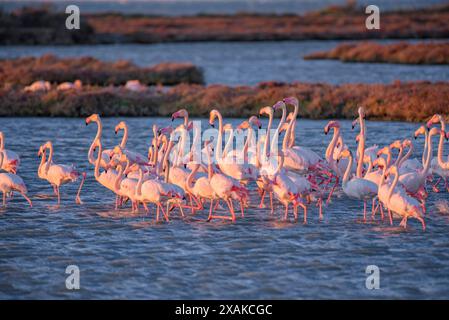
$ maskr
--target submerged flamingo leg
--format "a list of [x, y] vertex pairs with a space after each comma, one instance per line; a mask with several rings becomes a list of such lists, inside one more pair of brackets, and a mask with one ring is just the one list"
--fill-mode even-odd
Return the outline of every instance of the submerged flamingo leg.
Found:
[[231, 211], [232, 220], [234, 223], [235, 219], [235, 214], [233, 206], [232, 199], [228, 199], [227, 202], [228, 200], [228, 205]]
[[56, 186], [57, 190], [56, 188], [57, 192], [57, 203], [59, 207], [60, 204], [60, 187], [58, 186]]
[[82, 204], [83, 202], [81, 200], [80, 195], [84, 182], [85, 182], [86, 174], [84, 171], [82, 174], [82, 179], [79, 186], [75, 200], [76, 203], [78, 204]]
[[210, 202], [210, 206], [209, 215], [207, 221], [210, 221], [212, 218], [213, 204], [213, 200], [212, 198]]
[[393, 222], [392, 213], [390, 209], [388, 209], [388, 213], [389, 217], [390, 225], [393, 225]]
[[365, 224], [366, 221], [366, 212], [367, 204], [365, 199], [364, 201], [364, 205], [363, 220]]
[[382, 203], [379, 203], [381, 217], [382, 222], [384, 219], [384, 212]]
[[439, 191], [438, 187], [437, 187], [440, 182], [442, 178], [440, 177], [435, 184], [432, 185], [432, 188], [434, 192], [438, 193]]
[[160, 208], [163, 214], [166, 221], [168, 222], [169, 220], [167, 213], [165, 212], [160, 202], [159, 201], [158, 205]]
[[288, 218], [288, 205], [289, 204], [285, 205], [285, 209], [284, 220], [287, 220]]
[[261, 200], [259, 206], [259, 208], [263, 208], [265, 207], [264, 204], [264, 199], [266, 192], [265, 190], [262, 190]]
[[272, 216], [274, 214], [273, 199], [273, 193], [271, 192], [269, 192], [270, 202], [271, 212]]
[[339, 182], [339, 178], [340, 177], [336, 176], [336, 181], [332, 188], [330, 193], [329, 194], [327, 201], [326, 200], [326, 205], [329, 204], [329, 203], [331, 199], [332, 195], [334, 192]]
[[6, 207], [6, 194], [7, 193], [3, 192], [3, 207]]
[[243, 219], [244, 215], [244, 208], [243, 201], [241, 198], [240, 202], [241, 216]]

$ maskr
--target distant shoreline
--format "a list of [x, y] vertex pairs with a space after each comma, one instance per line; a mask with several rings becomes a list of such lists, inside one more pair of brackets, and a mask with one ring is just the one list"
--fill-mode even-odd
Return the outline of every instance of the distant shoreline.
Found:
[[259, 109], [266, 105], [270, 105], [287, 96], [297, 96], [301, 104], [300, 117], [310, 119], [352, 119], [360, 106], [364, 106], [371, 120], [401, 121], [414, 122], [427, 120], [432, 114], [439, 113], [449, 117], [449, 82], [396, 82], [389, 84], [351, 84], [333, 85], [322, 83], [291, 83], [267, 82], [254, 86], [237, 86], [213, 85], [207, 86], [190, 84], [182, 84], [157, 90], [152, 87], [145, 91], [135, 92], [127, 90], [122, 86], [106, 87], [86, 86], [81, 90], [58, 91], [54, 89], [44, 92], [25, 92], [20, 87], [10, 88], [4, 87], [0, 89], [0, 117], [30, 116], [59, 117], [85, 117], [95, 112], [105, 116], [156, 116], [165, 117], [181, 108], [186, 108], [192, 117], [206, 117], [212, 108], [218, 108], [225, 117], [238, 118], [257, 114]]
[[434, 39], [449, 38], [449, 4], [426, 8], [383, 12], [382, 17], [382, 25], [380, 30], [367, 30], [365, 26], [366, 15], [363, 8], [349, 5], [343, 6], [332, 6], [321, 10], [300, 15], [288, 14], [244, 14], [222, 15], [171, 16], [127, 15], [111, 13], [86, 14], [84, 19], [81, 19], [81, 30], [72, 31], [64, 28], [66, 15], [43, 8], [29, 8], [16, 13], [0, 12], [0, 45], [16, 44], [27, 45], [48, 44], [52, 45], [130, 43], [150, 44], [154, 43], [247, 41], [357, 40], [374, 39]]

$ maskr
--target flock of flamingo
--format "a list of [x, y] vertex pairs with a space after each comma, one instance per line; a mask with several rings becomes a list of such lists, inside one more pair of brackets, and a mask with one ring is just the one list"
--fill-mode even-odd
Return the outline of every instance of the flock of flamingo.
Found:
[[[323, 130], [326, 135], [333, 130], [333, 135], [323, 157], [310, 149], [296, 144], [295, 131], [300, 102], [294, 97], [288, 97], [272, 106], [263, 107], [257, 115], [251, 117], [234, 129], [231, 124], [224, 124], [220, 111], [214, 110], [210, 111], [209, 124], [213, 127], [218, 121], [218, 134], [216, 138], [204, 141], [204, 148], [198, 148], [199, 136], [194, 129], [192, 145], [188, 143], [193, 126], [186, 109], [182, 109], [172, 114], [172, 122], [178, 118], [183, 118], [183, 122], [175, 127], [163, 127], [153, 126], [153, 137], [146, 156], [127, 147], [128, 128], [125, 122], [120, 122], [115, 129], [115, 134], [123, 129], [123, 137], [120, 144], [110, 149], [104, 149], [101, 142], [102, 134], [102, 124], [99, 114], [94, 114], [86, 118], [86, 125], [96, 122], [97, 132], [88, 151], [88, 161], [94, 168], [94, 177], [102, 185], [116, 194], [115, 208], [124, 207], [129, 201], [133, 212], [138, 212], [140, 204], [148, 214], [152, 205], [158, 222], [161, 216], [168, 222], [171, 214], [175, 209], [184, 217], [184, 209], [190, 210], [192, 215], [208, 207], [208, 220], [221, 219], [235, 221], [237, 215], [244, 217], [246, 208], [250, 206], [249, 196], [251, 191], [258, 191], [260, 198], [259, 208], [265, 208], [265, 196], [269, 197], [271, 214], [276, 213], [273, 198], [285, 207], [284, 219], [288, 219], [290, 206], [296, 222], [299, 208], [303, 209], [303, 220], [306, 224], [308, 208], [313, 204], [319, 208], [319, 220], [323, 218], [323, 198], [327, 205], [338, 187], [347, 197], [364, 202], [363, 221], [367, 220], [367, 203], [372, 202], [371, 215], [373, 220], [378, 210], [383, 221], [386, 209], [391, 226], [395, 218], [401, 219], [400, 226], [406, 228], [408, 218], [414, 218], [420, 221], [425, 231], [427, 184], [437, 175], [438, 179], [430, 188], [435, 192], [440, 192], [439, 185], [443, 179], [445, 191], [449, 192], [449, 160], [443, 161], [444, 140], [449, 140], [449, 132], [445, 133], [445, 118], [437, 114], [414, 132], [414, 139], [424, 135], [424, 150], [421, 159], [412, 158], [414, 147], [412, 139], [397, 140], [385, 147], [365, 146], [367, 133], [364, 108], [359, 107], [357, 119], [352, 122], [352, 130], [359, 124], [360, 132], [357, 137], [357, 149], [354, 153], [345, 145], [338, 121], [330, 120]], [[38, 169], [38, 178], [49, 181], [60, 205], [60, 186], [81, 179], [75, 202], [82, 204], [80, 194], [87, 173], [80, 172], [73, 166], [54, 163], [52, 142], [48, 141], [39, 147], [38, 155], [41, 159]], [[0, 131], [0, 167], [4, 172], [0, 173], [0, 190], [3, 194], [3, 206], [16, 191], [32, 205], [27, 195], [27, 187], [17, 172], [21, 160], [16, 152], [4, 148], [4, 135]], [[246, 133], [246, 139], [241, 150], [232, 149], [234, 132]], [[263, 115], [270, 118], [265, 132], [256, 140], [256, 129], [262, 127], [260, 119]], [[438, 155], [433, 157], [433, 136], [439, 136]], [[274, 116], [279, 109], [282, 113], [277, 127], [273, 128]], [[223, 148], [223, 136], [225, 132], [230, 134]], [[195, 161], [195, 154], [201, 154], [201, 161]], [[293, 111], [288, 113], [287, 106], [293, 106]], [[282, 144], [278, 143], [283, 132]]]

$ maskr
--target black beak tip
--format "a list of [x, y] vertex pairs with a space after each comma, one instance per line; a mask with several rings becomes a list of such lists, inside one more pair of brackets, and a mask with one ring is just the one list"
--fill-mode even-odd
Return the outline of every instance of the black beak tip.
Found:
[[173, 116], [171, 119], [172, 123], [173, 122], [175, 118]]

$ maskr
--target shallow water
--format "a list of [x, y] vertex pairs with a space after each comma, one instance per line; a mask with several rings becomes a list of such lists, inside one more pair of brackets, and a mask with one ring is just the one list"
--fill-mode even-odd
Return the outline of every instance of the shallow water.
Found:
[[10, 58], [24, 56], [38, 56], [48, 53], [63, 57], [93, 56], [99, 59], [113, 61], [121, 59], [130, 60], [139, 65], [145, 66], [167, 61], [190, 62], [203, 68], [206, 84], [253, 85], [263, 81], [308, 82], [321, 82], [339, 84], [351, 82], [372, 83], [390, 83], [396, 80], [407, 81], [427, 80], [432, 81], [449, 81], [449, 66], [423, 65], [408, 65], [373, 63], [345, 63], [333, 60], [312, 60], [306, 61], [302, 57], [315, 51], [330, 50], [343, 41], [304, 41], [298, 42], [286, 41], [284, 42], [236, 42], [174, 43], [147, 45], [131, 44], [122, 45], [68, 46], [6, 46], [0, 47], [0, 58]]
[[[360, 202], [337, 196], [326, 209], [324, 221], [318, 222], [317, 208], [311, 208], [308, 225], [281, 221], [282, 207], [276, 207], [276, 217], [269, 216], [268, 210], [250, 208], [245, 219], [239, 218], [235, 224], [216, 221], [205, 223], [206, 212], [182, 220], [175, 215], [169, 223], [154, 224], [154, 215], [131, 215], [129, 207], [118, 212], [113, 210], [113, 194], [99, 185], [93, 178], [93, 169], [86, 159], [87, 150], [97, 128], [93, 125], [85, 127], [83, 119], [11, 118], [0, 120], [0, 126], [6, 137], [6, 146], [20, 153], [22, 162], [19, 172], [27, 184], [34, 204], [32, 210], [17, 195], [0, 214], [0, 298], [184, 298], [188, 299], [203, 298], [253, 299], [272, 298], [449, 298], [449, 239], [449, 216], [439, 214], [432, 207], [436, 200], [449, 201], [448, 193], [430, 195], [426, 232], [422, 232], [419, 222], [410, 219], [407, 231], [398, 227], [398, 220], [393, 227], [379, 220], [360, 223], [363, 206]], [[49, 184], [37, 178], [36, 170], [39, 162], [37, 155], [38, 145], [50, 139], [54, 142], [56, 163], [75, 163], [80, 169], [89, 172], [82, 196], [84, 204], [80, 206], [73, 203], [77, 185], [62, 186], [62, 206], [58, 209], [54, 207], [55, 199], [39, 197], [52, 191]], [[367, 121], [368, 145], [390, 143], [393, 139], [410, 137], [418, 124], [374, 122]], [[330, 137], [322, 133], [326, 122], [301, 120], [298, 125], [298, 142], [323, 154]], [[167, 119], [134, 118], [126, 120], [130, 127], [129, 145], [144, 153], [150, 143], [152, 123], [169, 124]], [[66, 266], [76, 264], [81, 270], [80, 291], [70, 291], [65, 288]], [[366, 290], [365, 285], [365, 267], [376, 264], [381, 269], [380, 290]], [[109, 147], [119, 142], [112, 129], [121, 119], [108, 117], [104, 122], [103, 144]], [[354, 150], [356, 132], [351, 132], [349, 121], [342, 121], [345, 142]], [[417, 157], [422, 149], [422, 137], [417, 143]]]

